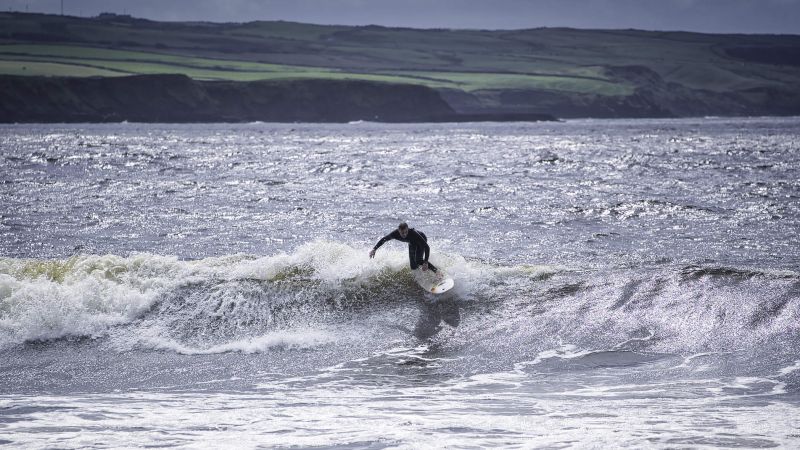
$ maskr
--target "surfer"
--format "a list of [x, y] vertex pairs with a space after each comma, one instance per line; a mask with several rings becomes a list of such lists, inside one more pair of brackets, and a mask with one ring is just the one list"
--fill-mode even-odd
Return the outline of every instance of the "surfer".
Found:
[[381, 247], [387, 241], [394, 239], [404, 242], [408, 242], [409, 246], [410, 269], [414, 270], [420, 267], [424, 271], [429, 269], [435, 273], [439, 270], [428, 261], [430, 250], [425, 234], [414, 229], [408, 227], [407, 223], [404, 222], [399, 225], [397, 229], [380, 239], [368, 255], [373, 259], [377, 249]]

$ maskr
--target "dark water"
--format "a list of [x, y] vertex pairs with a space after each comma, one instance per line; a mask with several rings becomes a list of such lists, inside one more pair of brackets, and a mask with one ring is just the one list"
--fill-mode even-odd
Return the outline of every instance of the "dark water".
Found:
[[[360, 448], [470, 446], [539, 447], [792, 447], [800, 444], [800, 157], [800, 118], [576, 121], [552, 124], [320, 125], [13, 125], [0, 130], [0, 445], [32, 447], [226, 446], [257, 447], [310, 446]], [[441, 299], [427, 295], [414, 283], [403, 244], [389, 243], [370, 261], [367, 250], [402, 219], [428, 234], [435, 263], [456, 279], [456, 288]]]

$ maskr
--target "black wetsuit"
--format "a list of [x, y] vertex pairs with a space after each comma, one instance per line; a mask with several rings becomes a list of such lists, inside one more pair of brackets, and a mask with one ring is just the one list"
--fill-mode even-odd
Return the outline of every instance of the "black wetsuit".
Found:
[[373, 249], [376, 250], [386, 242], [393, 239], [409, 243], [409, 253], [410, 265], [412, 270], [416, 269], [425, 262], [428, 262], [428, 268], [435, 273], [438, 269], [428, 261], [430, 250], [425, 234], [409, 227], [407, 236], [404, 239], [400, 234], [399, 230], [396, 229], [391, 233], [380, 239]]

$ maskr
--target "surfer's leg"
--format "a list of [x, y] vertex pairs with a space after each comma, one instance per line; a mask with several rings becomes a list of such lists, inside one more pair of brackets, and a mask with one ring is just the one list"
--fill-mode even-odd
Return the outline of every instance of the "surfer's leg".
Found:
[[[411, 264], [412, 270], [415, 269], [424, 263], [424, 250], [410, 244], [409, 249], [410, 257], [412, 261]], [[435, 274], [438, 270], [432, 263], [428, 262], [428, 268]]]
[[417, 250], [416, 246], [410, 243], [409, 244], [409, 254], [410, 264], [411, 270], [415, 270], [417, 269], [419, 265], [417, 255]]

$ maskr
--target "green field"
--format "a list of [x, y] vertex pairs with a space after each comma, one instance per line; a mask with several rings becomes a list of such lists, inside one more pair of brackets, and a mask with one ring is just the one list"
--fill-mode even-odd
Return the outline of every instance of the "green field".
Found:
[[306, 78], [355, 79], [417, 84], [439, 89], [457, 89], [478, 97], [506, 91], [550, 92], [576, 99], [581, 96], [626, 97], [644, 88], [667, 96], [673, 88], [716, 93], [740, 92], [755, 89], [774, 89], [778, 91], [800, 91], [800, 36], [731, 35], [625, 30], [581, 30], [560, 28], [498, 31], [472, 30], [424, 30], [403, 28], [327, 26], [286, 22], [216, 23], [161, 23], [121, 16], [86, 18], [0, 12], [0, 74], [59, 76], [116, 76], [136, 74], [184, 74], [195, 79], [246, 81]]
[[11, 44], [1, 44], [0, 49], [0, 73], [20, 75], [71, 76], [118, 76], [122, 75], [179, 73], [200, 80], [218, 80], [249, 81], [269, 79], [313, 78], [354, 79], [419, 84], [435, 88], [451, 88], [473, 91], [483, 89], [526, 89], [531, 88], [614, 95], [627, 95], [630, 91], [630, 86], [613, 82], [604, 77], [599, 69], [582, 68], [570, 74], [566, 71], [543, 74], [441, 71], [415, 71], [393, 70], [368, 72], [320, 67], [301, 66], [208, 58], [71, 45]]

